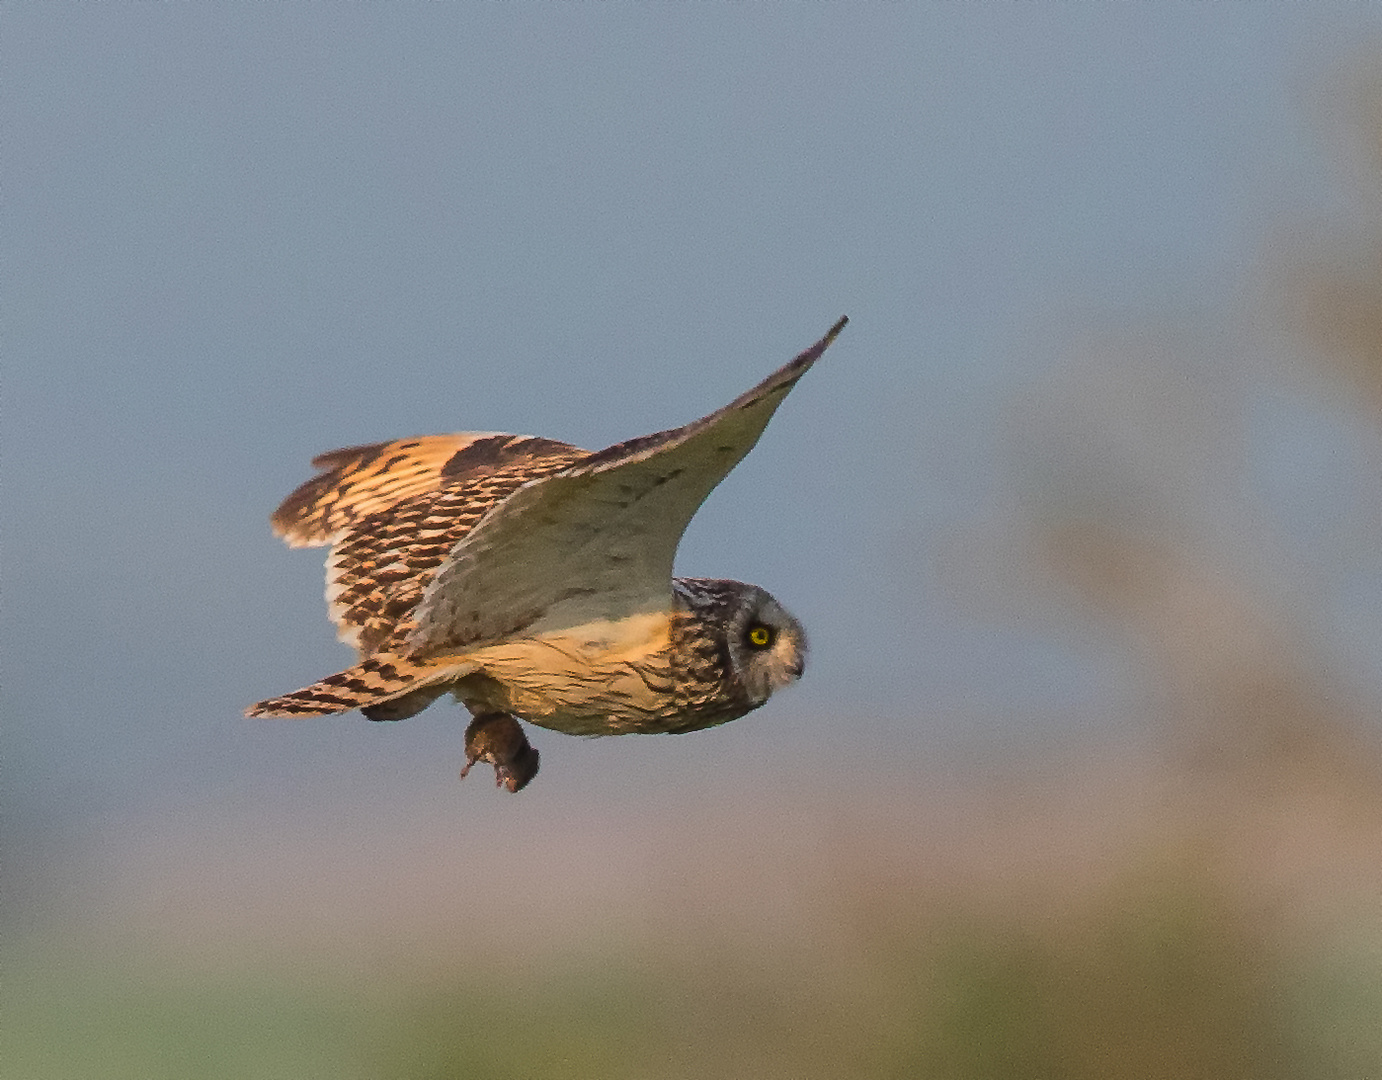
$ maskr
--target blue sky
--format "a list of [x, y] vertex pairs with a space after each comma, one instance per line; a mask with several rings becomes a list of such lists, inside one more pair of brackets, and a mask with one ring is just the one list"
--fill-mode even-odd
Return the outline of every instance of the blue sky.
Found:
[[[538, 433], [592, 448], [690, 420], [726, 402], [849, 314], [851, 326], [692, 525], [677, 561], [680, 572], [761, 582], [807, 623], [815, 651], [809, 678], [750, 720], [752, 732], [589, 745], [540, 732], [545, 782], [575, 798], [561, 770], [609, 770], [651, 791], [669, 775], [780, 745], [923, 759], [977, 716], [989, 741], [1041, 714], [1093, 715], [1126, 690], [1118, 657], [991, 617], [971, 618], [938, 579], [934, 553], [1002, 503], [1010, 411], [1086, 329], [1126, 321], [1219, 326], [1235, 309], [1278, 224], [1336, 212], [1349, 202], [1327, 124], [1331, 84], [1382, 26], [1368, 6], [238, 6], [8, 5], [0, 19], [4, 131], [4, 776], [11, 828], [79, 835], [109, 814], [169, 803], [191, 809], [373, 770], [446, 789], [460, 760], [460, 713], [442, 704], [411, 725], [248, 723], [243, 705], [346, 666], [322, 611], [320, 552], [287, 552], [270, 535], [266, 516], [324, 449], [410, 434], [467, 429]], [[1307, 422], [1290, 450], [1275, 444], [1262, 465], [1290, 503], [1292, 470], [1319, 445]]]

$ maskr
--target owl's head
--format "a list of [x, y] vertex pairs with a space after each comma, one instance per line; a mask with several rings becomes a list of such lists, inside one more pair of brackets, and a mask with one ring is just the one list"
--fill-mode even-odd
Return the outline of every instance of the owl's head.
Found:
[[800, 678], [804, 670], [807, 654], [807, 639], [801, 624], [766, 591], [755, 586], [747, 586], [741, 607], [736, 611], [727, 628], [727, 645], [732, 669], [746, 695], [755, 707], [764, 704], [772, 694]]
[[807, 655], [807, 639], [802, 625], [764, 589], [747, 583], [720, 579], [678, 579], [691, 609], [715, 627], [728, 669], [728, 676], [750, 708], [761, 707], [773, 693], [797, 680], [803, 673]]

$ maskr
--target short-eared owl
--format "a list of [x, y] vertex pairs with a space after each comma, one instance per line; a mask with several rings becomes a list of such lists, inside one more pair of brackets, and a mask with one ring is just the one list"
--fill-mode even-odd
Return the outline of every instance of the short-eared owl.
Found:
[[779, 403], [848, 322], [842, 317], [820, 341], [729, 405], [687, 426], [625, 441], [594, 453], [548, 439], [489, 433], [426, 436], [327, 452], [312, 461], [322, 472], [292, 493], [271, 517], [275, 530], [291, 546], [328, 545], [326, 600], [340, 637], [359, 651], [358, 664], [293, 693], [259, 702], [246, 715], [302, 717], [359, 709], [372, 720], [397, 720], [413, 715], [449, 691], [474, 715], [466, 733], [466, 771], [478, 760], [494, 765], [498, 782], [517, 792], [537, 773], [538, 756], [515, 719], [576, 735], [687, 732], [735, 720], [802, 675], [807, 643], [801, 625], [763, 589], [734, 580], [672, 578], [673, 555], [690, 520], [709, 493], [754, 445]]

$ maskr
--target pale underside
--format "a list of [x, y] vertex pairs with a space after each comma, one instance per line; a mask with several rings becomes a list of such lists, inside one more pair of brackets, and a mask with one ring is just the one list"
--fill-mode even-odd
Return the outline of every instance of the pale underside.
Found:
[[651, 613], [515, 638], [452, 657], [437, 657], [433, 662], [432, 681], [415, 691], [424, 701], [451, 691], [474, 715], [504, 711], [538, 725], [578, 736], [667, 731], [679, 725], [680, 710], [668, 707], [675, 702], [670, 619], [665, 613]]

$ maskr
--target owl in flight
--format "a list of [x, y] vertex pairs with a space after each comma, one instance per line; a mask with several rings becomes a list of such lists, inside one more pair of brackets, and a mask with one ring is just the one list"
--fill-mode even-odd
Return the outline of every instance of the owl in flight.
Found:
[[517, 720], [575, 735], [688, 732], [728, 722], [756, 708], [802, 675], [807, 648], [803, 628], [765, 589], [733, 580], [672, 577], [673, 558], [683, 532], [708, 494], [751, 449], [785, 395], [847, 324], [842, 317], [820, 341], [727, 406], [683, 427], [632, 439], [595, 453], [543, 438], [486, 433], [425, 436], [333, 451], [312, 461], [321, 472], [289, 495], [272, 516], [273, 529], [291, 546], [328, 545], [326, 601], [340, 638], [358, 649], [358, 663], [311, 686], [252, 705], [246, 715], [300, 717], [359, 710], [373, 721], [411, 717], [450, 691], [474, 717], [466, 732], [466, 771], [479, 760], [495, 766], [497, 782], [517, 792], [537, 773], [538, 759]]

